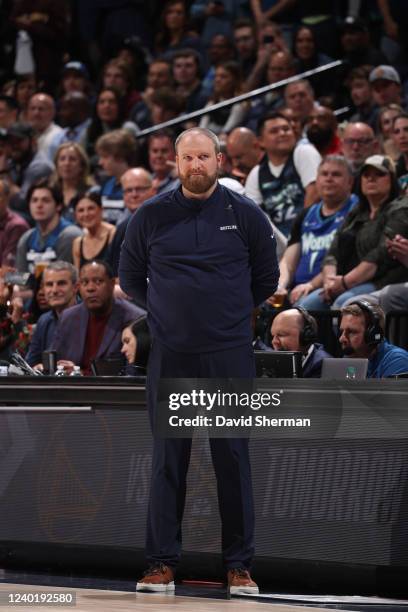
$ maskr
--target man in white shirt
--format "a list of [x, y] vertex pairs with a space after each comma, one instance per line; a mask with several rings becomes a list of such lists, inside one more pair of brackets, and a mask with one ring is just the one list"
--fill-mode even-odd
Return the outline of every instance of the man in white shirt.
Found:
[[293, 220], [303, 207], [307, 207], [318, 200], [315, 183], [318, 169], [321, 159], [320, 155], [313, 145], [302, 142], [296, 145], [296, 137], [291, 124], [285, 116], [279, 113], [273, 112], [265, 116], [260, 123], [260, 143], [266, 153], [264, 158], [249, 174], [245, 184], [245, 194], [263, 208], [268, 214], [275, 226], [286, 235], [289, 234]]

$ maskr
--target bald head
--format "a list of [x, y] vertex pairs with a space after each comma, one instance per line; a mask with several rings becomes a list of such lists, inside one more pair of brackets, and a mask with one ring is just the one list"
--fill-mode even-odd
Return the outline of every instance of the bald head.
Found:
[[27, 113], [28, 122], [32, 125], [36, 132], [40, 134], [47, 129], [54, 119], [55, 113], [55, 104], [53, 98], [47, 94], [41, 93], [33, 95], [30, 99], [28, 106]]
[[304, 320], [302, 314], [296, 309], [288, 309], [276, 315], [272, 323], [271, 330], [272, 344], [273, 350], [284, 351], [299, 351], [306, 348], [300, 345], [300, 334], [304, 326]]
[[177, 138], [175, 142], [175, 149], [176, 155], [180, 144], [186, 139], [190, 142], [194, 142], [196, 136], [202, 137], [203, 136], [207, 137], [214, 145], [216, 155], [220, 152], [220, 143], [218, 137], [210, 130], [203, 128], [195, 127], [186, 130], [181, 133]]
[[259, 163], [262, 153], [257, 136], [250, 129], [243, 127], [237, 127], [228, 136], [226, 145], [228, 155], [231, 159], [233, 168], [246, 177], [255, 165]]
[[152, 175], [142, 167], [136, 167], [128, 170], [122, 175], [120, 180], [123, 190], [125, 207], [132, 213], [138, 209], [145, 201], [154, 195], [154, 190], [152, 186]]

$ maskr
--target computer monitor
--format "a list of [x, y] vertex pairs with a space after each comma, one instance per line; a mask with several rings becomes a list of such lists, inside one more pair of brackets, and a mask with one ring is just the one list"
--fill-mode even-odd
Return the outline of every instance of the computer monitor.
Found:
[[302, 377], [302, 353], [299, 351], [255, 351], [256, 377], [282, 378], [298, 378]]

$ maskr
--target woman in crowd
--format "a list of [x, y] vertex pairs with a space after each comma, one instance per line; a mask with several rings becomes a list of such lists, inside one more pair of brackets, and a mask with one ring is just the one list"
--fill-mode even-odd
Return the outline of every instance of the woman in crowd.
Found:
[[73, 262], [75, 266], [79, 269], [86, 263], [95, 259], [104, 260], [108, 260], [109, 248], [115, 232], [115, 227], [102, 219], [102, 203], [100, 193], [91, 190], [78, 199], [75, 205], [75, 218], [78, 225], [84, 229], [84, 235], [75, 239], [72, 246]]
[[383, 153], [391, 157], [395, 162], [399, 158], [400, 153], [392, 138], [393, 121], [395, 117], [404, 112], [400, 105], [393, 103], [380, 108], [377, 119], [377, 136]]
[[89, 174], [90, 170], [88, 157], [83, 149], [79, 144], [72, 142], [68, 142], [60, 145], [56, 152], [54, 160], [55, 166], [55, 171], [51, 181], [58, 186], [63, 195], [64, 205], [62, 212], [62, 216], [74, 222], [74, 206], [78, 199], [79, 194], [85, 192], [92, 184]]
[[[306, 26], [301, 26], [295, 34], [293, 42], [293, 55], [297, 62], [297, 72], [304, 72], [313, 69], [333, 61], [331, 57], [318, 51], [318, 45], [313, 30]], [[331, 90], [333, 84], [330, 72], [327, 72], [322, 75], [316, 75], [310, 79], [312, 85], [316, 96], [325, 95]]]
[[126, 122], [122, 99], [118, 90], [112, 87], [105, 87], [98, 94], [91, 122], [85, 134], [84, 141], [81, 143], [91, 159], [95, 152], [94, 147], [98, 138], [105, 133], [122, 127], [126, 128], [133, 127], [133, 131], [135, 131], [134, 125]]
[[121, 353], [125, 356], [127, 363], [125, 374], [134, 376], [139, 375], [146, 375], [147, 364], [148, 360], [151, 342], [146, 316], [142, 316], [124, 328], [122, 334], [122, 344]]
[[168, 0], [165, 4], [162, 12], [160, 18], [158, 30], [155, 41], [155, 51], [156, 55], [169, 54], [184, 47], [193, 48], [202, 53], [203, 50], [200, 39], [196, 32], [188, 30], [188, 19], [186, 6], [183, 0]]
[[[240, 67], [238, 63], [234, 61], [221, 62], [216, 68], [215, 73], [213, 92], [212, 98], [208, 101], [207, 106], [229, 99], [242, 93], [242, 76]], [[249, 109], [249, 104], [245, 102], [235, 104], [230, 107], [220, 109], [202, 118], [199, 125], [203, 128], [208, 128], [217, 134], [224, 133], [228, 133], [243, 123]]]
[[392, 239], [397, 233], [408, 237], [408, 198], [399, 197], [399, 185], [396, 177], [394, 164], [390, 158], [380, 155], [375, 155], [368, 158], [362, 168], [359, 178], [359, 202], [349, 214], [335, 236], [323, 264], [323, 289], [318, 289], [299, 301], [299, 305], [311, 310], [334, 309], [338, 309], [348, 300], [362, 294], [366, 294], [392, 283], [401, 282], [406, 279], [407, 272], [400, 262], [389, 255], [387, 248], [387, 239]]

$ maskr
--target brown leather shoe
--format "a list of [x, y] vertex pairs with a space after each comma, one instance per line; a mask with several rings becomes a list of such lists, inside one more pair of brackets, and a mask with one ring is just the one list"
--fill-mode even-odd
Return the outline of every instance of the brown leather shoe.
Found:
[[155, 563], [149, 567], [147, 571], [143, 575], [142, 579], [136, 583], [136, 591], [161, 592], [174, 592], [175, 588], [174, 581], [174, 572], [170, 567], [162, 563]]
[[227, 578], [228, 582], [227, 589], [230, 595], [252, 594], [254, 595], [259, 594], [259, 589], [256, 583], [252, 579], [249, 572], [243, 568], [235, 568], [227, 571]]

